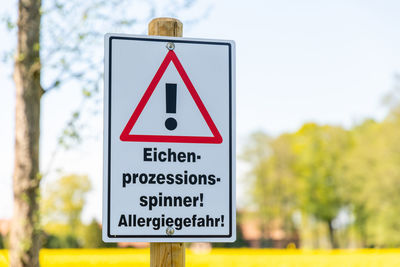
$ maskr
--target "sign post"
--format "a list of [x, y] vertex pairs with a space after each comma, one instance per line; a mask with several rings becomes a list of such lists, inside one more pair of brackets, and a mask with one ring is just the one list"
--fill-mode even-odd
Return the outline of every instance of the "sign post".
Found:
[[[159, 267], [163, 266], [168, 267], [181, 267], [185, 266], [185, 244], [180, 242], [178, 243], [150, 243], [150, 267]], [[149, 23], [148, 30], [149, 35], [163, 36], [182, 37], [183, 33], [183, 24], [179, 20], [171, 18], [155, 18]]]
[[149, 23], [149, 35], [105, 34], [104, 134], [103, 241], [108, 242], [151, 242], [151, 266], [185, 266], [185, 242], [234, 242], [236, 237], [235, 183], [235, 46], [234, 41], [190, 38], [182, 38], [182, 23], [175, 19], [158, 17]]

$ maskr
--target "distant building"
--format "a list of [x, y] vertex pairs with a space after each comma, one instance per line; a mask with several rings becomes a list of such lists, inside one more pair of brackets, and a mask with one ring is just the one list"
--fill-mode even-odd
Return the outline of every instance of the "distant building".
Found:
[[11, 228], [11, 219], [0, 219], [0, 233], [2, 236], [6, 236], [9, 232]]
[[118, 242], [117, 245], [118, 247], [125, 248], [131, 247], [136, 248], [147, 248], [151, 245], [150, 244], [149, 242]]
[[[261, 228], [261, 220], [253, 216], [240, 216], [245, 218], [240, 219], [240, 228], [242, 232], [243, 239], [248, 243], [250, 247], [257, 248], [276, 248], [299, 247], [299, 237], [298, 233], [288, 233], [284, 231], [281, 227], [281, 223], [277, 220], [271, 221], [268, 225], [268, 229], [264, 231], [263, 235]], [[244, 215], [243, 210], [240, 214]]]

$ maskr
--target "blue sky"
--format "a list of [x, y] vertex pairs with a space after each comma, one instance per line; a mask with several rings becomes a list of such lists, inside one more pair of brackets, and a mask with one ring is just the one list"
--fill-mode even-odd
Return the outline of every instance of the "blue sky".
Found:
[[[185, 37], [231, 39], [236, 41], [237, 49], [237, 137], [239, 152], [250, 133], [259, 130], [274, 135], [298, 129], [303, 123], [312, 121], [349, 127], [367, 118], [383, 119], [388, 110], [382, 103], [382, 98], [394, 88], [394, 73], [400, 73], [400, 2], [393, 0], [368, 1], [344, 0], [327, 1], [307, 0], [256, 1], [200, 0], [197, 9], [186, 12], [182, 18]], [[0, 102], [0, 178], [0, 218], [12, 216], [12, 181], [15, 89], [10, 77], [12, 65], [0, 64], [0, 83], [2, 87]], [[99, 137], [88, 141], [77, 150], [65, 152], [57, 158], [56, 164], [71, 172], [89, 175], [94, 185], [85, 214], [86, 220], [93, 216], [100, 217], [101, 211], [102, 152], [101, 147], [101, 117], [98, 117], [96, 130]], [[43, 97], [41, 149], [42, 170], [47, 165], [56, 142], [56, 138], [72, 111], [77, 106], [79, 95], [76, 91], [65, 90], [51, 93]], [[196, 14], [196, 10], [212, 6], [209, 16], [195, 24], [185, 28], [185, 20]], [[0, 45], [2, 51], [14, 43], [12, 38], [2, 28], [0, 35], [4, 41]], [[0, 13], [13, 11], [17, 8], [12, 2], [0, 8]], [[239, 168], [240, 188], [246, 185], [245, 177]], [[244, 190], [239, 190], [239, 201], [243, 199]], [[141, 32], [129, 32], [136, 35]]]

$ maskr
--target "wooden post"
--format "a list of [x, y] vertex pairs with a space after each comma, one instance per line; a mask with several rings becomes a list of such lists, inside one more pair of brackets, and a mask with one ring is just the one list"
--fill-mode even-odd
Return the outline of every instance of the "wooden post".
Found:
[[182, 37], [183, 33], [183, 24], [178, 19], [170, 18], [155, 18], [149, 23], [148, 28], [148, 35], [168, 36], [175, 37]]
[[150, 243], [150, 267], [185, 267], [185, 248], [184, 243]]
[[[150, 267], [185, 267], [185, 248], [184, 243], [150, 243]], [[179, 20], [172, 18], [155, 18], [149, 23], [148, 28], [148, 35], [168, 36], [177, 37], [182, 37], [183, 31], [183, 24]]]

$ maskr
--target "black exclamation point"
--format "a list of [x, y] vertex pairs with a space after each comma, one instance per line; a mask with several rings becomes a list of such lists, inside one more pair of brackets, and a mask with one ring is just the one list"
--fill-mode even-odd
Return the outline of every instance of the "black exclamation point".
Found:
[[[170, 83], [166, 83], [166, 113], [171, 113], [175, 114], [176, 112], [177, 89], [177, 84]], [[165, 127], [169, 130], [173, 131], [172, 130], [176, 129], [177, 125], [177, 121], [173, 118], [169, 117], [165, 122]]]

